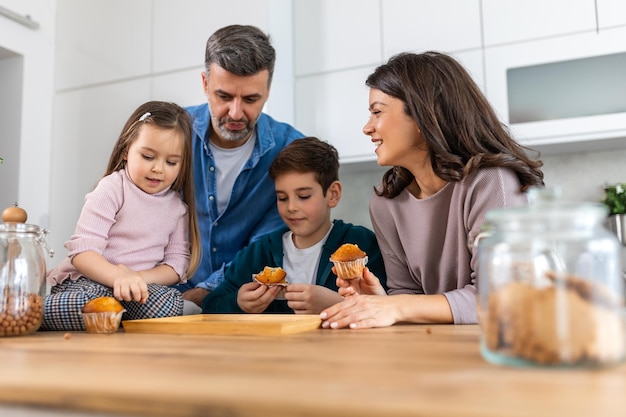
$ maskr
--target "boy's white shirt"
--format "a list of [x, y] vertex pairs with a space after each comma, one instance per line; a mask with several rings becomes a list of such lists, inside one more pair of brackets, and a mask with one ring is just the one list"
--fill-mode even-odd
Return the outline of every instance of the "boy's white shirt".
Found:
[[311, 247], [300, 249], [294, 245], [291, 231], [288, 231], [282, 236], [284, 256], [282, 268], [287, 272], [286, 278], [289, 283], [310, 284], [316, 284], [316, 278], [322, 247], [326, 241], [332, 229], [333, 225], [331, 223], [331, 227], [327, 233], [321, 240]]

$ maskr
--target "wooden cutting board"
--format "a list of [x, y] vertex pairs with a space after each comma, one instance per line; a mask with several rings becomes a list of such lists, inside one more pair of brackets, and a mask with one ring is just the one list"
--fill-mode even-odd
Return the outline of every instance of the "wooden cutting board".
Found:
[[305, 332], [320, 328], [321, 320], [318, 315], [268, 314], [199, 314], [192, 315], [152, 319], [136, 320], [127, 320], [122, 322], [125, 332], [134, 333], [190, 334], [201, 335], [232, 334], [251, 335], [281, 335]]

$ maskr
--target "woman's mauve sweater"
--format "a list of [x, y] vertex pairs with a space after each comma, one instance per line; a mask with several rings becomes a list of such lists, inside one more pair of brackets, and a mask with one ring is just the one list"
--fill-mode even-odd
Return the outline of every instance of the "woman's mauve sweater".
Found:
[[527, 201], [526, 195], [520, 191], [521, 185], [516, 175], [512, 170], [504, 168], [484, 168], [458, 182], [450, 182], [434, 195], [424, 199], [416, 199], [406, 189], [393, 199], [373, 195], [370, 201], [370, 215], [383, 257], [387, 276], [388, 294], [444, 294], [449, 302], [455, 323], [460, 324], [477, 323], [476, 300], [476, 250], [468, 248], [468, 240], [472, 241], [480, 231], [486, 212], [492, 209], [524, 205]]

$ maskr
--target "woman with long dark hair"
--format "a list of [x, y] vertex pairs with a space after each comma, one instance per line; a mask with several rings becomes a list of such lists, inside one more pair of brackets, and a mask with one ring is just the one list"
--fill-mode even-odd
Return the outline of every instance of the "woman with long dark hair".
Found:
[[349, 281], [337, 280], [345, 300], [322, 312], [323, 327], [338, 328], [344, 327], [359, 328], [388, 326], [398, 322], [429, 323], [476, 323], [476, 252], [467, 245], [480, 231], [486, 212], [492, 209], [522, 205], [527, 201], [525, 191], [532, 186], [543, 186], [542, 164], [531, 150], [517, 143], [499, 119], [487, 100], [466, 70], [453, 57], [437, 52], [401, 53], [380, 66], [368, 77], [370, 118], [362, 130], [375, 143], [378, 165], [393, 167], [385, 173], [370, 202], [370, 216], [383, 256], [389, 289], [386, 293], [376, 277], [366, 269], [362, 278]]

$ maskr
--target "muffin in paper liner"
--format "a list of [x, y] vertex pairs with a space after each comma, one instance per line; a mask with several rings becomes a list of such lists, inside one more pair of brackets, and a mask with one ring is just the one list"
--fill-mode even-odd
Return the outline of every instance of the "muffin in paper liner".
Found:
[[285, 295], [285, 288], [290, 284], [285, 278], [285, 281], [274, 283], [268, 283], [260, 281], [257, 277], [258, 274], [252, 274], [253, 281], [265, 286], [270, 287], [276, 286], [283, 287], [275, 299], [278, 300], [286, 300]]
[[348, 280], [357, 278], [362, 277], [364, 268], [368, 262], [368, 258], [366, 255], [365, 257], [350, 261], [339, 261], [330, 259], [334, 264], [336, 273], [338, 277], [344, 279]]
[[108, 333], [115, 333], [119, 328], [123, 313], [127, 310], [123, 310], [119, 312], [109, 312], [87, 313], [81, 313], [84, 321], [86, 331], [89, 333], [97, 333], [101, 334]]

